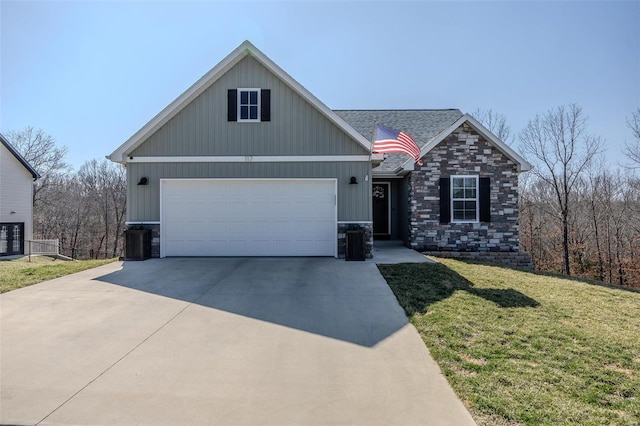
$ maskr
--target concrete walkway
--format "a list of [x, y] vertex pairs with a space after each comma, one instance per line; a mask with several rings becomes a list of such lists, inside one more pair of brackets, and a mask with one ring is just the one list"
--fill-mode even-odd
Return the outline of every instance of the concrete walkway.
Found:
[[111, 264], [0, 295], [0, 424], [183, 425], [295, 425], [473, 425], [473, 420], [439, 371], [415, 329], [409, 323], [373, 262], [352, 262], [323, 258], [175, 258]]
[[388, 241], [380, 240], [375, 240], [373, 247], [373, 262], [380, 264], [414, 263], [436, 263], [424, 255], [414, 250], [408, 248], [403, 245], [402, 241], [392, 240]]

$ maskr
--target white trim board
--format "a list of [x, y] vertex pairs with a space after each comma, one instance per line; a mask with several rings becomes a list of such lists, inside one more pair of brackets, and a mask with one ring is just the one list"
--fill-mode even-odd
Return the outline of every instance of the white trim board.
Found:
[[404, 178], [404, 175], [400, 175], [389, 173], [391, 172], [378, 173], [372, 172], [372, 177], [374, 180], [374, 184], [378, 179], [382, 179], [387, 180], [392, 179], [399, 180]]
[[351, 221], [346, 220], [348, 221], [337, 221], [337, 224], [371, 224], [374, 222], [370, 221], [361, 221], [357, 220]]
[[255, 178], [251, 177], [249, 178], [160, 178], [160, 182], [165, 181], [186, 181], [190, 180], [195, 181], [203, 181], [207, 180], [212, 181], [335, 181], [337, 186], [338, 178], [271, 178]]
[[369, 162], [369, 155], [344, 155], [342, 156], [153, 156], [131, 157], [128, 160], [129, 163], [188, 163], [195, 162], [218, 163], [249, 163], [254, 162], [258, 163], [281, 162]]

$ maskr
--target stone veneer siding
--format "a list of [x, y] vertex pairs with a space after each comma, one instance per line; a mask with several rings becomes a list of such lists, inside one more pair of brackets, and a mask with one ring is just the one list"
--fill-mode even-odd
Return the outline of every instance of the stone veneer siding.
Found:
[[534, 268], [532, 258], [528, 252], [521, 251], [519, 252], [455, 252], [451, 251], [447, 252], [441, 251], [427, 251], [422, 253], [429, 256], [439, 257], [459, 259], [491, 263], [514, 268], [528, 269], [533, 270]]
[[352, 223], [338, 223], [338, 258], [345, 259], [346, 251], [346, 231], [352, 228], [364, 230], [365, 250], [365, 258], [370, 259], [373, 257], [372, 251], [373, 249], [373, 223], [361, 223], [356, 222]]
[[[517, 165], [492, 145], [467, 124], [463, 124], [423, 157], [423, 166], [416, 165], [409, 178], [409, 243], [411, 248], [423, 251], [456, 252], [519, 252], [518, 217], [518, 180]], [[490, 204], [491, 222], [440, 224], [439, 178], [453, 175], [473, 175], [490, 178]]]
[[[338, 223], [338, 237], [337, 241], [338, 247], [338, 258], [345, 258], [346, 244], [345, 232], [349, 229], [350, 225], [358, 227], [365, 231], [365, 255], [368, 259], [372, 258], [373, 238], [373, 227], [372, 223], [355, 223], [351, 224], [347, 223]], [[160, 224], [141, 224], [146, 229], [152, 229], [152, 258], [160, 258]], [[136, 225], [135, 223], [131, 223], [131, 225]]]

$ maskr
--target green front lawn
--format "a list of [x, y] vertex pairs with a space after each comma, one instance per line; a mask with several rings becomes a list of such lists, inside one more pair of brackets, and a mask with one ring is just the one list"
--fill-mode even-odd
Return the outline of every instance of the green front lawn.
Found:
[[32, 256], [30, 263], [28, 257], [11, 260], [0, 260], [0, 293], [2, 293], [48, 280], [103, 265], [115, 261], [116, 259], [78, 261], [70, 261], [56, 260], [48, 257], [40, 256]]
[[454, 389], [467, 406], [478, 424], [496, 425], [562, 425], [639, 425], [640, 417], [640, 292], [580, 281], [446, 259], [437, 259], [441, 264], [415, 264], [381, 265], [380, 270]]

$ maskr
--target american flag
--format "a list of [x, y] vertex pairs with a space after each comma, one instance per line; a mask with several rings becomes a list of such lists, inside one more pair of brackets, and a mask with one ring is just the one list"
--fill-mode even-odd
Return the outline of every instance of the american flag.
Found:
[[373, 147], [373, 153], [405, 153], [412, 157], [419, 166], [423, 164], [420, 158], [420, 149], [413, 138], [406, 133], [381, 125], [377, 124], [376, 129]]

